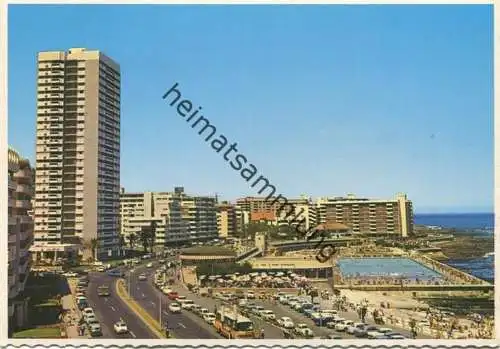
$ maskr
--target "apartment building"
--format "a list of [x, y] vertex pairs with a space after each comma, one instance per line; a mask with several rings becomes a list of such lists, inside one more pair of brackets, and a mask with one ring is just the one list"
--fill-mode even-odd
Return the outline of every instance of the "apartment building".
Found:
[[287, 199], [288, 203], [293, 207], [293, 212], [289, 214], [288, 208], [281, 210], [279, 210], [283, 202], [278, 201], [274, 203], [274, 198], [258, 197], [248, 197], [237, 199], [236, 204], [237, 208], [242, 212], [247, 212], [249, 216], [249, 221], [255, 221], [266, 222], [279, 225], [290, 224], [294, 225], [298, 223], [302, 224], [302, 229], [308, 229], [316, 224], [316, 208], [314, 202], [308, 197], [303, 195], [299, 198], [295, 199]]
[[29, 161], [23, 158], [15, 151], [9, 148], [8, 151], [8, 299], [9, 331], [22, 326], [26, 323], [28, 314], [28, 304], [26, 299], [23, 295], [25, 284], [29, 274], [31, 261], [29, 249], [33, 241], [33, 221], [28, 212], [32, 207], [31, 201], [33, 196], [33, 180], [32, 171]]
[[97, 241], [97, 259], [103, 259], [117, 255], [119, 251], [120, 137], [120, 66], [101, 52], [82, 48], [73, 48], [68, 51], [39, 52], [38, 56], [37, 97], [36, 172], [36, 186], [34, 216], [35, 224], [35, 244], [32, 250], [41, 257], [56, 258], [64, 256], [82, 247], [86, 258], [92, 256], [89, 251], [92, 239]]
[[393, 199], [382, 200], [362, 198], [358, 198], [351, 194], [346, 197], [324, 198], [319, 198], [316, 204], [318, 220], [318, 224], [331, 223], [337, 222], [347, 225], [351, 229], [353, 233], [358, 233], [376, 235], [397, 235], [404, 237], [413, 234], [413, 211], [412, 202], [408, 200], [406, 194], [399, 194]]
[[123, 190], [120, 197], [121, 229], [121, 233], [124, 237], [126, 242], [130, 241], [130, 235], [137, 237], [137, 242], [141, 230], [145, 227], [150, 227], [152, 222], [156, 223], [155, 245], [159, 246], [184, 243], [190, 241], [202, 241], [217, 238], [218, 234], [216, 208], [216, 199], [211, 197], [193, 197], [185, 194], [183, 188], [178, 187], [172, 192], [159, 192], [127, 193]]
[[235, 205], [230, 204], [226, 202], [216, 205], [217, 215], [217, 222], [218, 234], [220, 238], [232, 237], [236, 234], [237, 230], [237, 214]]

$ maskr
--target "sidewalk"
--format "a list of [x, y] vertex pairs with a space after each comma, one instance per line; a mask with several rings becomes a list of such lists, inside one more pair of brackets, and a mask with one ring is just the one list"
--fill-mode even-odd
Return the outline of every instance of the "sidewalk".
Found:
[[71, 293], [62, 297], [61, 301], [63, 309], [66, 310], [66, 314], [63, 319], [66, 328], [66, 332], [67, 338], [80, 338], [78, 339], [86, 338], [90, 338], [90, 335], [88, 333], [84, 336], [79, 336], [78, 329], [78, 323], [81, 316], [81, 313], [76, 304], [75, 293], [76, 295], [76, 280], [71, 278], [68, 282], [70, 289]]

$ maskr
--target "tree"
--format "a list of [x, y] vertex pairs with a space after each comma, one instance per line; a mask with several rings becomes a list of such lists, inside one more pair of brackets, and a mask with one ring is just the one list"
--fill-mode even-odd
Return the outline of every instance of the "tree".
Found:
[[147, 253], [149, 240], [147, 227], [141, 227], [141, 229], [139, 233], [139, 236], [142, 243], [143, 251], [145, 253]]
[[90, 241], [90, 245], [92, 253], [93, 259], [95, 262], [97, 259], [97, 252], [98, 242], [97, 238], [92, 238]]
[[314, 289], [309, 292], [309, 296], [311, 297], [311, 303], [314, 303], [314, 298], [317, 297], [318, 297], [318, 293], [317, 289]]
[[155, 244], [156, 236], [157, 225], [156, 221], [151, 221], [151, 224], [150, 224], [148, 236], [149, 240], [150, 251], [151, 253], [153, 252], [153, 248]]
[[126, 245], [124, 236], [120, 234], [119, 237], [119, 249], [121, 253]]
[[135, 244], [136, 236], [134, 233], [132, 233], [128, 235], [129, 244], [130, 248], [133, 248], [134, 244]]

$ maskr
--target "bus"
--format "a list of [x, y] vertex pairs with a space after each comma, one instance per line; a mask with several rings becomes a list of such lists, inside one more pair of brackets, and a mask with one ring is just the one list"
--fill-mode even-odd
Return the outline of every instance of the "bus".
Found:
[[214, 326], [217, 332], [226, 338], [230, 339], [251, 338], [258, 338], [258, 334], [255, 329], [253, 321], [246, 317], [238, 313], [236, 309], [233, 310], [224, 306], [217, 310]]

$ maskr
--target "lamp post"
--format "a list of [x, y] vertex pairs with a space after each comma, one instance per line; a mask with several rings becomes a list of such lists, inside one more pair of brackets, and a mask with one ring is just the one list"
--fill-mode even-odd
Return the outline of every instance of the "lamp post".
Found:
[[159, 294], [159, 320], [160, 328], [162, 328], [162, 296], [160, 292]]

